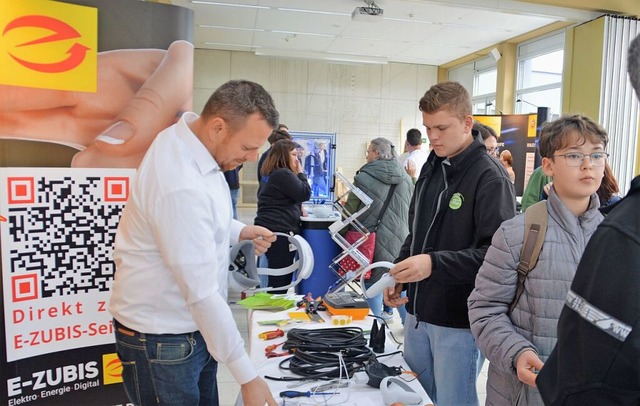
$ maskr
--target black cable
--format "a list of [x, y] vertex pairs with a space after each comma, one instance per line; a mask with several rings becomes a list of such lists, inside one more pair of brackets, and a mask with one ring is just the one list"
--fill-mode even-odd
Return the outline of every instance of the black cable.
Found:
[[287, 334], [288, 339], [282, 347], [295, 355], [280, 362], [279, 367], [301, 377], [277, 377], [265, 376], [265, 379], [289, 381], [308, 379], [317, 379], [326, 380], [340, 377], [341, 371], [340, 358], [342, 358], [346, 367], [347, 374], [350, 378], [354, 372], [363, 369], [365, 363], [375, 356], [369, 347], [360, 327], [344, 327], [317, 330], [292, 329]]

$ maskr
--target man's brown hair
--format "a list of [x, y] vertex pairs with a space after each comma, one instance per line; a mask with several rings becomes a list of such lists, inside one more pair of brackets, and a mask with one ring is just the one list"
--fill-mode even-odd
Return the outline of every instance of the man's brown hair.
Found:
[[467, 116], [472, 115], [472, 105], [471, 98], [467, 90], [459, 82], [444, 82], [432, 86], [419, 101], [419, 107], [420, 111], [430, 114], [435, 113], [443, 109], [446, 109], [453, 113], [462, 121]]

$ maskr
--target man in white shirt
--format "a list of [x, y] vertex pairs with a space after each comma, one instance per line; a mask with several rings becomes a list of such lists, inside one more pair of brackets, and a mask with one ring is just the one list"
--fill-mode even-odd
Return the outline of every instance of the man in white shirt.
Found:
[[279, 117], [271, 97], [260, 85], [246, 81], [230, 81], [218, 88], [206, 104], [200, 116], [190, 112], [184, 114], [177, 123], [158, 134], [139, 167], [116, 234], [114, 257], [117, 269], [109, 309], [114, 318], [117, 352], [123, 366], [124, 386], [130, 401], [137, 405], [218, 405], [218, 392], [216, 378], [218, 362], [226, 364], [239, 384], [245, 405], [277, 405], [267, 385], [258, 375], [244, 348], [244, 344], [226, 301], [230, 245], [240, 240], [253, 239], [257, 253], [262, 253], [276, 240], [272, 232], [260, 226], [247, 226], [233, 219], [230, 195], [223, 173], [249, 160], [256, 160], [260, 148], [277, 125]]
[[428, 152], [422, 149], [422, 135], [419, 129], [413, 128], [407, 131], [405, 145], [408, 154], [406, 158], [402, 163], [405, 170], [412, 178], [415, 185], [415, 183], [420, 174], [422, 167], [426, 161], [428, 156]]

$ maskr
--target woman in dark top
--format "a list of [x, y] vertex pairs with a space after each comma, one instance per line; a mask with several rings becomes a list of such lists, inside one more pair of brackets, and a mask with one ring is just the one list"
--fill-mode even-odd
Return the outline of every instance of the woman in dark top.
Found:
[[[261, 225], [275, 232], [299, 234], [300, 230], [301, 203], [310, 199], [311, 188], [301, 165], [297, 158], [296, 143], [288, 140], [280, 140], [273, 144], [270, 151], [263, 164], [258, 192], [258, 207], [255, 225]], [[274, 269], [287, 267], [292, 264], [295, 256], [295, 251], [290, 251], [288, 239], [279, 235], [277, 240], [271, 246], [266, 254], [270, 268]], [[292, 273], [281, 276], [269, 276], [269, 287], [282, 287], [291, 283]]]

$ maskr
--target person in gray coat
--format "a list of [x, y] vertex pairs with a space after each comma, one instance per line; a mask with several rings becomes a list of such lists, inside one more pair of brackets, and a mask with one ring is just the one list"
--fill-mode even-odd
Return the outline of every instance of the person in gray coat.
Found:
[[[397, 160], [395, 149], [391, 141], [382, 137], [372, 139], [367, 149], [367, 163], [360, 168], [354, 179], [354, 184], [373, 200], [371, 207], [357, 219], [370, 231], [375, 229], [379, 217], [381, 221], [376, 231], [376, 241], [373, 262], [384, 261], [393, 262], [409, 232], [408, 227], [408, 217], [409, 207], [414, 187], [411, 179]], [[358, 211], [364, 204], [351, 192], [345, 205], [346, 210], [351, 213]], [[373, 314], [380, 317], [382, 312], [382, 294], [372, 298], [368, 298], [368, 302]], [[377, 268], [372, 271], [371, 278], [365, 283], [369, 286], [378, 281], [385, 269]], [[397, 185], [387, 208], [381, 218], [380, 214], [390, 188], [393, 184]]]
[[543, 126], [539, 142], [543, 171], [554, 179], [546, 206], [548, 217], [547, 231], [537, 264], [529, 273], [524, 284], [524, 290], [511, 314], [508, 309], [514, 298], [518, 282], [518, 268], [525, 232], [525, 215], [520, 215], [504, 222], [496, 232], [476, 278], [475, 288], [468, 299], [469, 317], [472, 332], [477, 341], [478, 347], [490, 362], [487, 384], [486, 405], [543, 405], [542, 400], [535, 386], [536, 375], [551, 352], [557, 340], [556, 329], [558, 320], [579, 262], [586, 245], [603, 218], [598, 209], [600, 205], [596, 192], [602, 180], [607, 156], [605, 150], [608, 140], [606, 132], [602, 127], [585, 116], [576, 115], [562, 117]]

